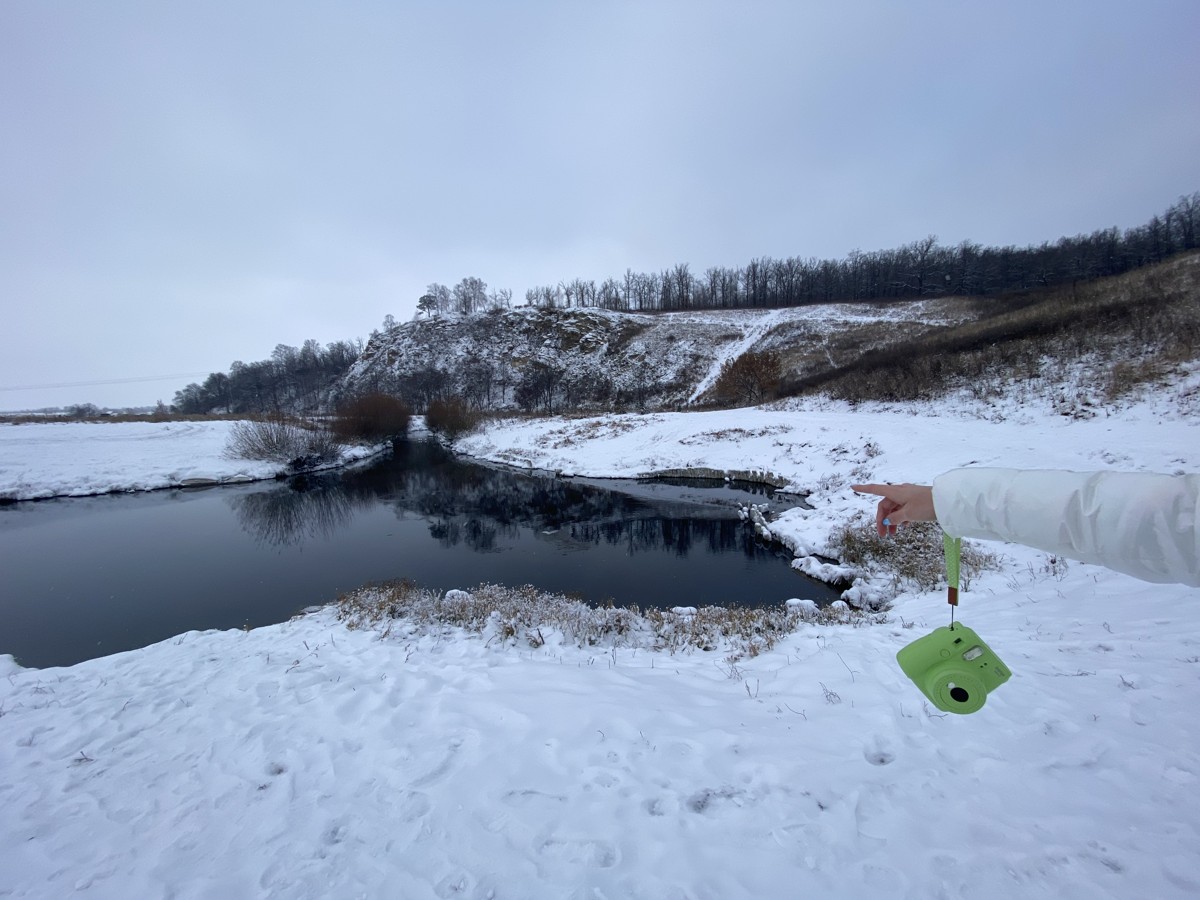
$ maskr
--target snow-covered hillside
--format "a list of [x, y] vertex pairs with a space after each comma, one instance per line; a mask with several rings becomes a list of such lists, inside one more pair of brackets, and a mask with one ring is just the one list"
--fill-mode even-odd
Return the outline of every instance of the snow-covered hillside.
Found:
[[586, 409], [670, 409], [704, 400], [724, 362], [748, 351], [778, 350], [798, 362], [810, 353], [825, 358], [827, 342], [842, 333], [876, 323], [923, 328], [958, 321], [969, 314], [965, 306], [948, 300], [886, 304], [833, 304], [778, 310], [740, 310], [643, 314], [589, 309], [551, 309], [521, 308], [464, 317], [445, 316], [404, 323], [374, 335], [344, 381], [345, 394], [380, 389], [419, 395], [436, 369], [454, 391], [487, 408], [516, 409], [517, 388], [535, 365], [548, 367], [560, 375], [559, 394], [563, 407]]

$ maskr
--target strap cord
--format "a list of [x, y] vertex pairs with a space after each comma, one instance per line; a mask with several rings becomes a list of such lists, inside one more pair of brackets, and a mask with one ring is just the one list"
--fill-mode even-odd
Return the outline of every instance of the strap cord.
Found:
[[960, 580], [961, 558], [961, 550], [962, 542], [961, 538], [954, 538], [947, 534], [943, 533], [943, 540], [947, 579], [947, 601], [951, 608], [951, 629], [953, 629], [955, 609], [958, 604], [958, 596]]

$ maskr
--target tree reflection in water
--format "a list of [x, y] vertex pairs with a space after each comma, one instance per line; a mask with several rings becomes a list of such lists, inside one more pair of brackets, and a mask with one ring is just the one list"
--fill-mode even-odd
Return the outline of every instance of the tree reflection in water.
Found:
[[582, 543], [619, 545], [623, 544], [630, 555], [639, 552], [659, 552], [669, 549], [679, 556], [686, 556], [697, 544], [712, 552], [727, 552], [740, 549], [748, 556], [755, 557], [764, 550], [754, 538], [752, 531], [736, 518], [713, 519], [685, 518], [638, 518], [627, 521], [573, 524], [570, 528], [571, 538]]
[[370, 505], [373, 501], [368, 498], [355, 499], [344, 491], [335, 479], [302, 478], [285, 488], [230, 497], [229, 501], [241, 526], [258, 541], [277, 546], [293, 546], [312, 538], [328, 538], [352, 522], [355, 506]]
[[[792, 570], [786, 554], [760, 544], [737, 516], [734, 492], [627, 482], [615, 485], [509, 471], [461, 462], [429, 444], [401, 443], [391, 458], [366, 467], [280, 484], [242, 485], [199, 492], [172, 491], [48, 502], [0, 510], [0, 565], [6, 591], [0, 626], [10, 651], [35, 667], [62, 665], [163, 640], [193, 629], [252, 627], [288, 620], [299, 609], [326, 602], [366, 582], [405, 578], [438, 590], [491, 582], [577, 595], [590, 603], [641, 606], [776, 604], [797, 595], [827, 604], [839, 593]], [[725, 507], [698, 502], [723, 495]], [[71, 554], [71, 566], [60, 565], [64, 552]]]
[[640, 498], [543, 473], [524, 473], [461, 461], [431, 441], [398, 442], [390, 459], [368, 467], [332, 474], [294, 479], [287, 487], [230, 498], [241, 526], [259, 541], [288, 547], [312, 538], [326, 538], [352, 521], [356, 511], [378, 504], [392, 505], [398, 517], [420, 516], [428, 520], [429, 534], [443, 546], [468, 548], [477, 552], [496, 552], [502, 538], [516, 538], [523, 530], [532, 530], [563, 550], [601, 544], [624, 547], [629, 554], [667, 551], [682, 557], [698, 547], [711, 552], [741, 551], [750, 558], [768, 553], [741, 522], [734, 508]]

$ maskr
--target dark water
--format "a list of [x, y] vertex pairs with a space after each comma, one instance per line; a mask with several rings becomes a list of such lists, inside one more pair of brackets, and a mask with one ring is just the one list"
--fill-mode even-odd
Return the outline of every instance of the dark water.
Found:
[[268, 625], [371, 581], [407, 578], [434, 589], [470, 588], [484, 582], [534, 586], [600, 603], [647, 606], [778, 603], [790, 597], [809, 597], [822, 604], [837, 598], [833, 589], [793, 572], [786, 554], [762, 546], [739, 519], [733, 501], [739, 494], [722, 485], [710, 493], [695, 486], [615, 484], [519, 474], [455, 460], [431, 443], [399, 443], [392, 458], [368, 468], [283, 484], [274, 483], [24, 503], [0, 508], [0, 651], [31, 667], [63, 665], [164, 640], [185, 631]]

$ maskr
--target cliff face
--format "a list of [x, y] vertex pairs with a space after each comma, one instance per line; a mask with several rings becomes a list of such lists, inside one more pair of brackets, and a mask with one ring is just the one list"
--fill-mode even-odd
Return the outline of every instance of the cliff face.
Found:
[[446, 316], [407, 322], [375, 334], [340, 386], [342, 396], [378, 390], [406, 397], [418, 410], [432, 397], [453, 393], [486, 410], [527, 409], [548, 412], [670, 409], [707, 401], [723, 363], [750, 351], [778, 353], [786, 374], [793, 376], [824, 368], [895, 339], [899, 333], [913, 334], [961, 321], [966, 312], [952, 301], [921, 301], [880, 305], [822, 305], [785, 309], [655, 313], [624, 313], [593, 309], [543, 309], [526, 307], [467, 316]]
[[722, 351], [743, 339], [746, 313], [731, 317], [627, 314], [591, 309], [552, 310], [523, 308], [463, 317], [442, 317], [405, 323], [373, 336], [343, 383], [346, 394], [378, 389], [411, 397], [417, 401], [432, 385], [470, 399], [487, 409], [546, 408], [560, 409], [663, 408], [684, 404], [721, 357]]

